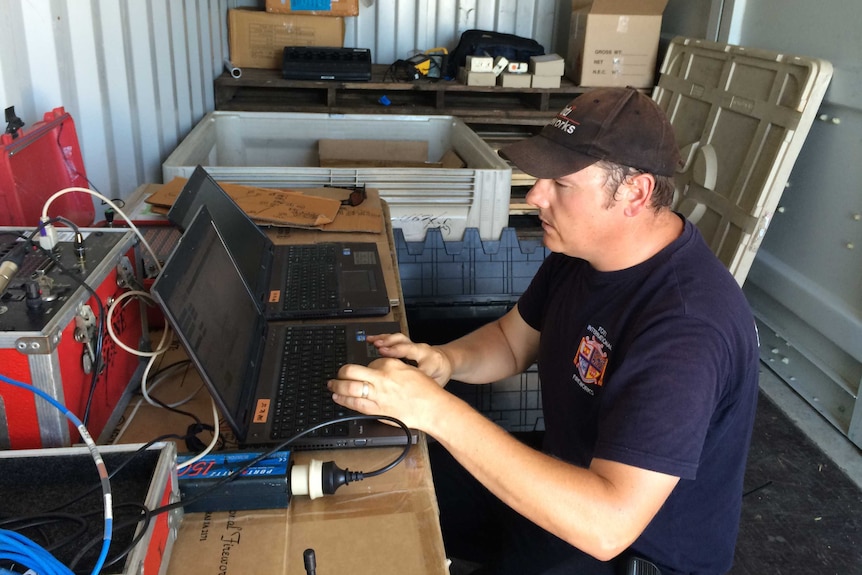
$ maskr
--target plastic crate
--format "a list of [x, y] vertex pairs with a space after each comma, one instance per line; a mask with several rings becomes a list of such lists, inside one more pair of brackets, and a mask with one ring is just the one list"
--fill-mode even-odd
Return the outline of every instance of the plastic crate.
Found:
[[[407, 241], [401, 231], [396, 229], [394, 235], [405, 308], [411, 337], [416, 341], [438, 344], [457, 338], [504, 314], [516, 303], [549, 252], [542, 244], [541, 239], [520, 237], [516, 229], [507, 227], [502, 230], [499, 241], [483, 241], [476, 229], [466, 229], [462, 241], [446, 241], [439, 230], [430, 230], [423, 241]], [[453, 381], [446, 388], [510, 432], [544, 431], [540, 384], [535, 364], [524, 373], [485, 385], [472, 385]]]
[[502, 230], [498, 240], [483, 240], [476, 229], [466, 229], [461, 241], [448, 241], [439, 229], [429, 229], [423, 241], [410, 241], [401, 229], [394, 230], [399, 271], [405, 302], [407, 306], [462, 306], [513, 305], [526, 288], [549, 252], [543, 245], [540, 238], [519, 238], [516, 229], [507, 227]]
[[[428, 229], [439, 229], [446, 239], [460, 240], [466, 228], [478, 228], [481, 239], [496, 240], [508, 222], [512, 169], [493, 149], [461, 120], [452, 116], [346, 115], [264, 112], [209, 112], [161, 165], [165, 183], [176, 176], [189, 177], [196, 166], [201, 164], [216, 180], [263, 187], [300, 189], [309, 187], [365, 185], [379, 190], [381, 197], [388, 202], [394, 227], [402, 229], [407, 240], [423, 240]], [[398, 168], [376, 167], [349, 168], [319, 167], [318, 144], [320, 139], [427, 141], [430, 162], [435, 162], [451, 149], [466, 163], [466, 168]]]
[[485, 385], [476, 385], [453, 381], [447, 384], [447, 389], [506, 430], [512, 432], [523, 432], [544, 431], [544, 421], [542, 408], [541, 387], [536, 365], [533, 365], [524, 373]]

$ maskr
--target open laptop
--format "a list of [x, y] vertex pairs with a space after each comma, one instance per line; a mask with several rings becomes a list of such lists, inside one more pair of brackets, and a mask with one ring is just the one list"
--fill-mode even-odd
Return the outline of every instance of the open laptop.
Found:
[[270, 239], [201, 166], [197, 166], [168, 212], [168, 219], [183, 231], [187, 228], [201, 205], [206, 205], [253, 294], [264, 304], [266, 316], [271, 319], [289, 319], [386, 315], [391, 309], [377, 245], [372, 242], [329, 242], [299, 245], [275, 245]]
[[[333, 403], [325, 382], [345, 363], [368, 364], [378, 356], [375, 347], [366, 341], [365, 335], [401, 330], [396, 322], [353, 320], [349, 322], [268, 322], [246, 284], [218, 226], [213, 221], [206, 206], [202, 206], [192, 223], [182, 236], [150, 291], [158, 302], [239, 441], [244, 446], [275, 444], [319, 423], [354, 413]], [[291, 449], [311, 449], [403, 445], [409, 440], [401, 428], [375, 421], [365, 420], [326, 428], [291, 444]], [[311, 347], [306, 347], [306, 339], [313, 336]]]

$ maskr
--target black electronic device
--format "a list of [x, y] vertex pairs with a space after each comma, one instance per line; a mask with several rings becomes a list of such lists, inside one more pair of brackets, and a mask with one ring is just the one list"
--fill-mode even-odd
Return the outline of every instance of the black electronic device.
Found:
[[361, 48], [327, 47], [295, 46], [288, 46], [283, 49], [282, 75], [284, 79], [305, 80], [364, 81], [369, 81], [371, 77], [371, 53], [369, 49]]

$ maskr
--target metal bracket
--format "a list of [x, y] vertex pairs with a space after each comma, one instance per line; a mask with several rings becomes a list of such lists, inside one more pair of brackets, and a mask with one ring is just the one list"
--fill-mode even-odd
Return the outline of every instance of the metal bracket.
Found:
[[50, 354], [55, 350], [60, 341], [61, 337], [59, 332], [53, 336], [42, 335], [38, 336], [22, 337], [16, 340], [16, 349], [21, 353], [26, 355], [45, 354]]

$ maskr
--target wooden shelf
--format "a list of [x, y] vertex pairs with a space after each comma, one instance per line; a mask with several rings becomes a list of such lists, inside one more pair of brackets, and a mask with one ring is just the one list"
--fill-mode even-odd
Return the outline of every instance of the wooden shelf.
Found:
[[[469, 86], [450, 80], [435, 80], [424, 78], [410, 82], [388, 81], [386, 65], [373, 65], [371, 81], [365, 82], [316, 81], [287, 80], [282, 78], [279, 70], [243, 69], [241, 78], [236, 79], [226, 72], [214, 80], [216, 110], [233, 111], [266, 111], [353, 114], [361, 113], [380, 114], [454, 115], [471, 124], [545, 125], [553, 114], [586, 89], [575, 85], [564, 77], [558, 89], [484, 87]], [[392, 104], [384, 105], [379, 101], [384, 95]]]

